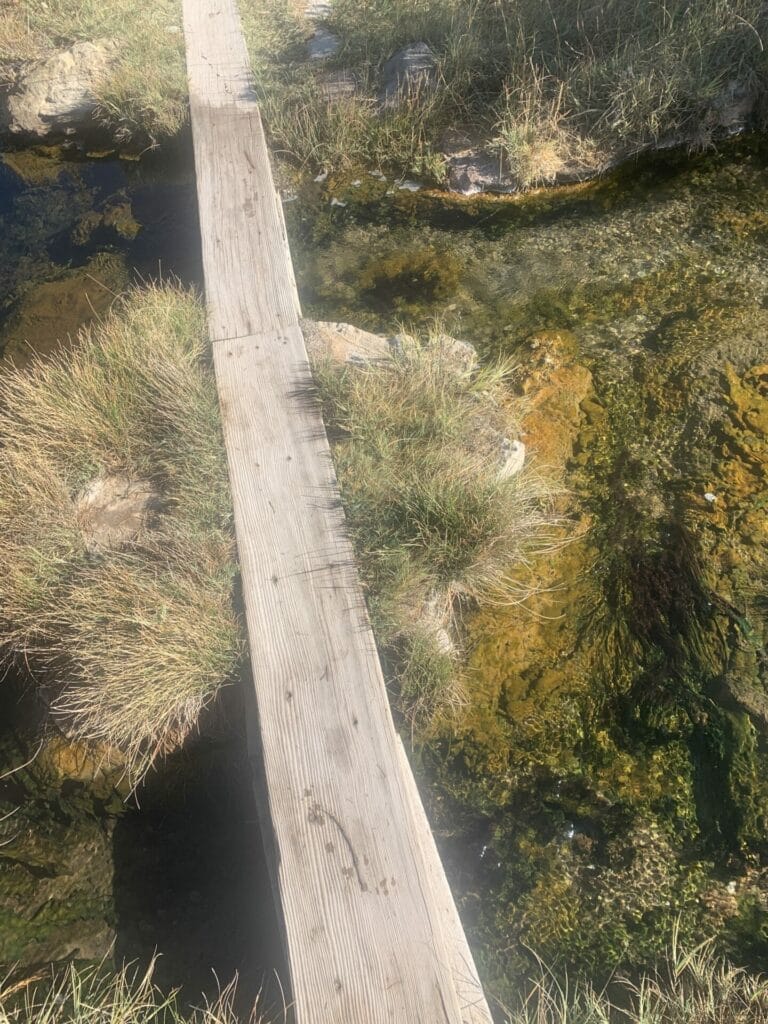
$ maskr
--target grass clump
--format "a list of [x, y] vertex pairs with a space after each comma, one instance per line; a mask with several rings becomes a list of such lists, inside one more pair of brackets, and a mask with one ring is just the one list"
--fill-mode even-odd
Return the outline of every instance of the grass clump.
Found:
[[223, 682], [232, 676], [241, 655], [241, 630], [231, 601], [235, 567], [227, 477], [215, 388], [208, 363], [202, 306], [195, 295], [168, 284], [129, 293], [102, 322], [81, 332], [76, 349], [22, 370], [10, 370], [0, 380], [0, 525], [7, 568], [0, 583], [0, 618], [9, 652], [26, 659], [47, 680], [67, 680], [55, 688], [54, 706], [63, 728], [83, 738], [107, 742], [123, 751], [131, 774], [139, 778], [160, 751], [181, 742]]
[[326, 363], [316, 369], [326, 420], [334, 438], [334, 459], [379, 643], [398, 669], [401, 706], [409, 715], [431, 712], [458, 699], [456, 627], [464, 608], [484, 603], [521, 602], [532, 592], [522, 575], [531, 558], [558, 543], [559, 531], [551, 487], [529, 465], [506, 478], [500, 471], [502, 442], [517, 426], [522, 407], [509, 396], [508, 379], [513, 369], [507, 364], [472, 370], [460, 366], [438, 332], [422, 346], [410, 343], [390, 362], [357, 368]]
[[130, 965], [114, 972], [107, 971], [105, 964], [82, 966], [71, 963], [61, 970], [54, 970], [22, 979], [14, 979], [11, 975], [0, 983], [0, 1024], [139, 1024], [256, 1024], [263, 1019], [255, 1008], [246, 1021], [236, 1007], [234, 982], [222, 988], [216, 999], [206, 999], [199, 1008], [185, 1010], [176, 992], [164, 993], [154, 981], [156, 958], [144, 971]]
[[96, 117], [121, 143], [134, 139], [152, 144], [179, 131], [187, 117], [187, 89], [180, 5], [177, 0], [156, 0], [151, 4], [138, 5], [124, 0], [19, 0], [17, 4], [0, 19], [0, 80], [11, 77], [12, 69], [22, 62], [43, 59], [54, 51], [81, 41], [114, 40], [118, 45], [110, 70], [96, 88], [98, 107]]
[[[461, 135], [474, 147], [492, 150], [523, 186], [555, 181], [559, 176], [597, 170], [608, 162], [669, 141], [702, 146], [752, 112], [759, 121], [767, 88], [765, 42], [768, 37], [768, 13], [760, 0], [674, 0], [648, 4], [630, 0], [544, 0], [334, 0], [329, 25], [343, 43], [339, 55], [329, 62], [307, 62], [303, 43], [311, 30], [287, 0], [269, 0], [250, 7], [249, 39], [268, 123], [277, 145], [301, 163], [347, 167], [361, 162], [440, 177], [448, 131]], [[384, 63], [400, 48], [414, 42], [428, 43], [436, 57], [434, 86], [404, 96], [399, 107], [382, 107], [378, 99]], [[353, 97], [337, 102], [322, 83], [342, 67], [357, 85]]]
[[618, 978], [600, 991], [585, 982], [567, 983], [542, 966], [523, 1004], [508, 1015], [508, 1024], [653, 1024], [768, 1024], [768, 977], [748, 973], [715, 954], [710, 941], [687, 951], [681, 948], [675, 937], [664, 964], [656, 972], [643, 975], [638, 982]]

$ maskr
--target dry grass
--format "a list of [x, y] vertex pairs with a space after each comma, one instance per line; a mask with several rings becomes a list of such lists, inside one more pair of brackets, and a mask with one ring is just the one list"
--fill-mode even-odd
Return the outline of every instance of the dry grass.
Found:
[[97, 89], [98, 117], [120, 141], [136, 138], [144, 142], [154, 143], [177, 132], [187, 118], [187, 93], [180, 5], [178, 0], [155, 0], [150, 4], [138, 4], [125, 0], [19, 0], [7, 17], [5, 7], [0, 7], [0, 79], [9, 77], [12, 66], [19, 62], [43, 57], [52, 50], [80, 41], [111, 39], [118, 42], [118, 51], [114, 66]]
[[[215, 388], [207, 359], [203, 310], [196, 296], [170, 285], [129, 293], [103, 322], [81, 333], [76, 349], [5, 374], [0, 383], [0, 525], [7, 566], [0, 582], [0, 615], [10, 651], [66, 680], [54, 705], [64, 728], [83, 738], [105, 742], [122, 749], [133, 777], [138, 779], [161, 751], [182, 741], [219, 687], [233, 676], [242, 652], [241, 628], [231, 602], [235, 567], [227, 477]], [[158, 509], [130, 543], [116, 550], [94, 551], [80, 498], [94, 481], [117, 475], [129, 481], [148, 481], [158, 496]]]
[[464, 609], [481, 604], [523, 602], [532, 591], [522, 575], [533, 558], [562, 542], [562, 526], [555, 512], [553, 487], [529, 465], [503, 480], [500, 474], [500, 441], [515, 430], [522, 408], [510, 398], [508, 381], [513, 369], [506, 364], [462, 373], [437, 334], [423, 346], [410, 346], [389, 364], [352, 368], [327, 365], [316, 368], [326, 421], [334, 439], [334, 458], [379, 641], [397, 670], [402, 709], [411, 714], [432, 713], [456, 702], [460, 690], [456, 649], [457, 625]]
[[153, 981], [156, 961], [152, 961], [144, 972], [129, 965], [116, 972], [108, 971], [105, 964], [81, 967], [71, 964], [58, 972], [54, 970], [25, 979], [0, 981], [0, 1024], [258, 1024], [265, 1021], [256, 1007], [247, 1019], [235, 1009], [235, 982], [222, 988], [217, 998], [205, 1001], [198, 1009], [183, 1010], [175, 992], [165, 994]]
[[682, 950], [676, 936], [665, 963], [656, 973], [643, 976], [637, 984], [619, 979], [600, 992], [585, 982], [570, 983], [559, 979], [542, 964], [539, 977], [534, 980], [527, 998], [522, 1005], [507, 1016], [507, 1024], [768, 1024], [768, 976], [747, 973], [714, 954], [711, 941], [691, 950]]

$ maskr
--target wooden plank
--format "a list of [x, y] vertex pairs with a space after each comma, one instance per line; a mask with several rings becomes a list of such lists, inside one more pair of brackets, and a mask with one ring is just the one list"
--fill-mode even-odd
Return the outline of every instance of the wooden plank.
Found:
[[414, 826], [420, 835], [420, 844], [424, 866], [424, 876], [428, 879], [442, 921], [444, 942], [460, 1005], [462, 1021], [466, 1024], [494, 1024], [482, 987], [472, 954], [454, 901], [430, 825], [427, 818], [409, 761], [399, 735], [397, 741], [403, 776], [408, 794]]
[[298, 1021], [322, 1024], [458, 1022], [462, 1019], [442, 932], [441, 916], [423, 871], [423, 861], [380, 667], [347, 539], [326, 436], [311, 392], [312, 382], [298, 326], [279, 335], [215, 343], [214, 356], [227, 446], [270, 811], [279, 856], [278, 875]]
[[296, 1019], [301, 1024], [488, 1024], [474, 1013], [474, 994], [460, 993], [468, 950], [448, 888], [415, 786], [391, 718], [386, 691], [347, 535], [331, 458], [298, 321], [299, 307], [282, 213], [272, 181], [268, 154], [250, 83], [234, 0], [183, 0], [207, 303], [228, 456], [256, 700], [249, 725], [264, 773], [264, 807], [271, 827], [273, 868], [284, 922]]

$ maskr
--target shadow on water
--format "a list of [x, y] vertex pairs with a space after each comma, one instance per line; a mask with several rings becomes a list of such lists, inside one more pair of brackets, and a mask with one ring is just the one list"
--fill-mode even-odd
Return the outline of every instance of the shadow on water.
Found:
[[228, 692], [225, 727], [204, 725], [204, 735], [189, 749], [172, 756], [143, 784], [134, 807], [117, 822], [113, 835], [116, 960], [147, 962], [156, 951], [161, 952], [156, 979], [165, 988], [180, 988], [186, 1001], [199, 1002], [201, 992], [214, 997], [218, 987], [238, 975], [238, 1007], [246, 1015], [261, 992], [265, 1010], [282, 1008], [280, 980], [286, 977], [280, 934], [261, 836], [253, 791], [239, 693]]

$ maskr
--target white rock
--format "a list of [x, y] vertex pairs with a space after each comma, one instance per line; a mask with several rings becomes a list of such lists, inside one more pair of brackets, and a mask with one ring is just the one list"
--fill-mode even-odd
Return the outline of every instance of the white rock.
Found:
[[718, 497], [712, 492], [708, 491], [704, 493], [704, 497], [707, 502], [711, 504], [715, 503]]
[[329, 204], [333, 207], [342, 207], [342, 208], [347, 206], [347, 202], [340, 200], [336, 197], [332, 197]]
[[325, 182], [328, 177], [329, 171], [325, 170], [320, 173], [313, 179], [315, 183], [321, 183]]
[[421, 190], [423, 186], [419, 183], [411, 180], [405, 180], [398, 184], [398, 190], [405, 190], [411, 192], [417, 192]]
[[503, 480], [508, 479], [516, 475], [523, 469], [526, 453], [526, 446], [522, 441], [518, 440], [511, 441], [504, 437], [501, 447], [501, 457], [503, 461], [498, 474], [498, 479]]

